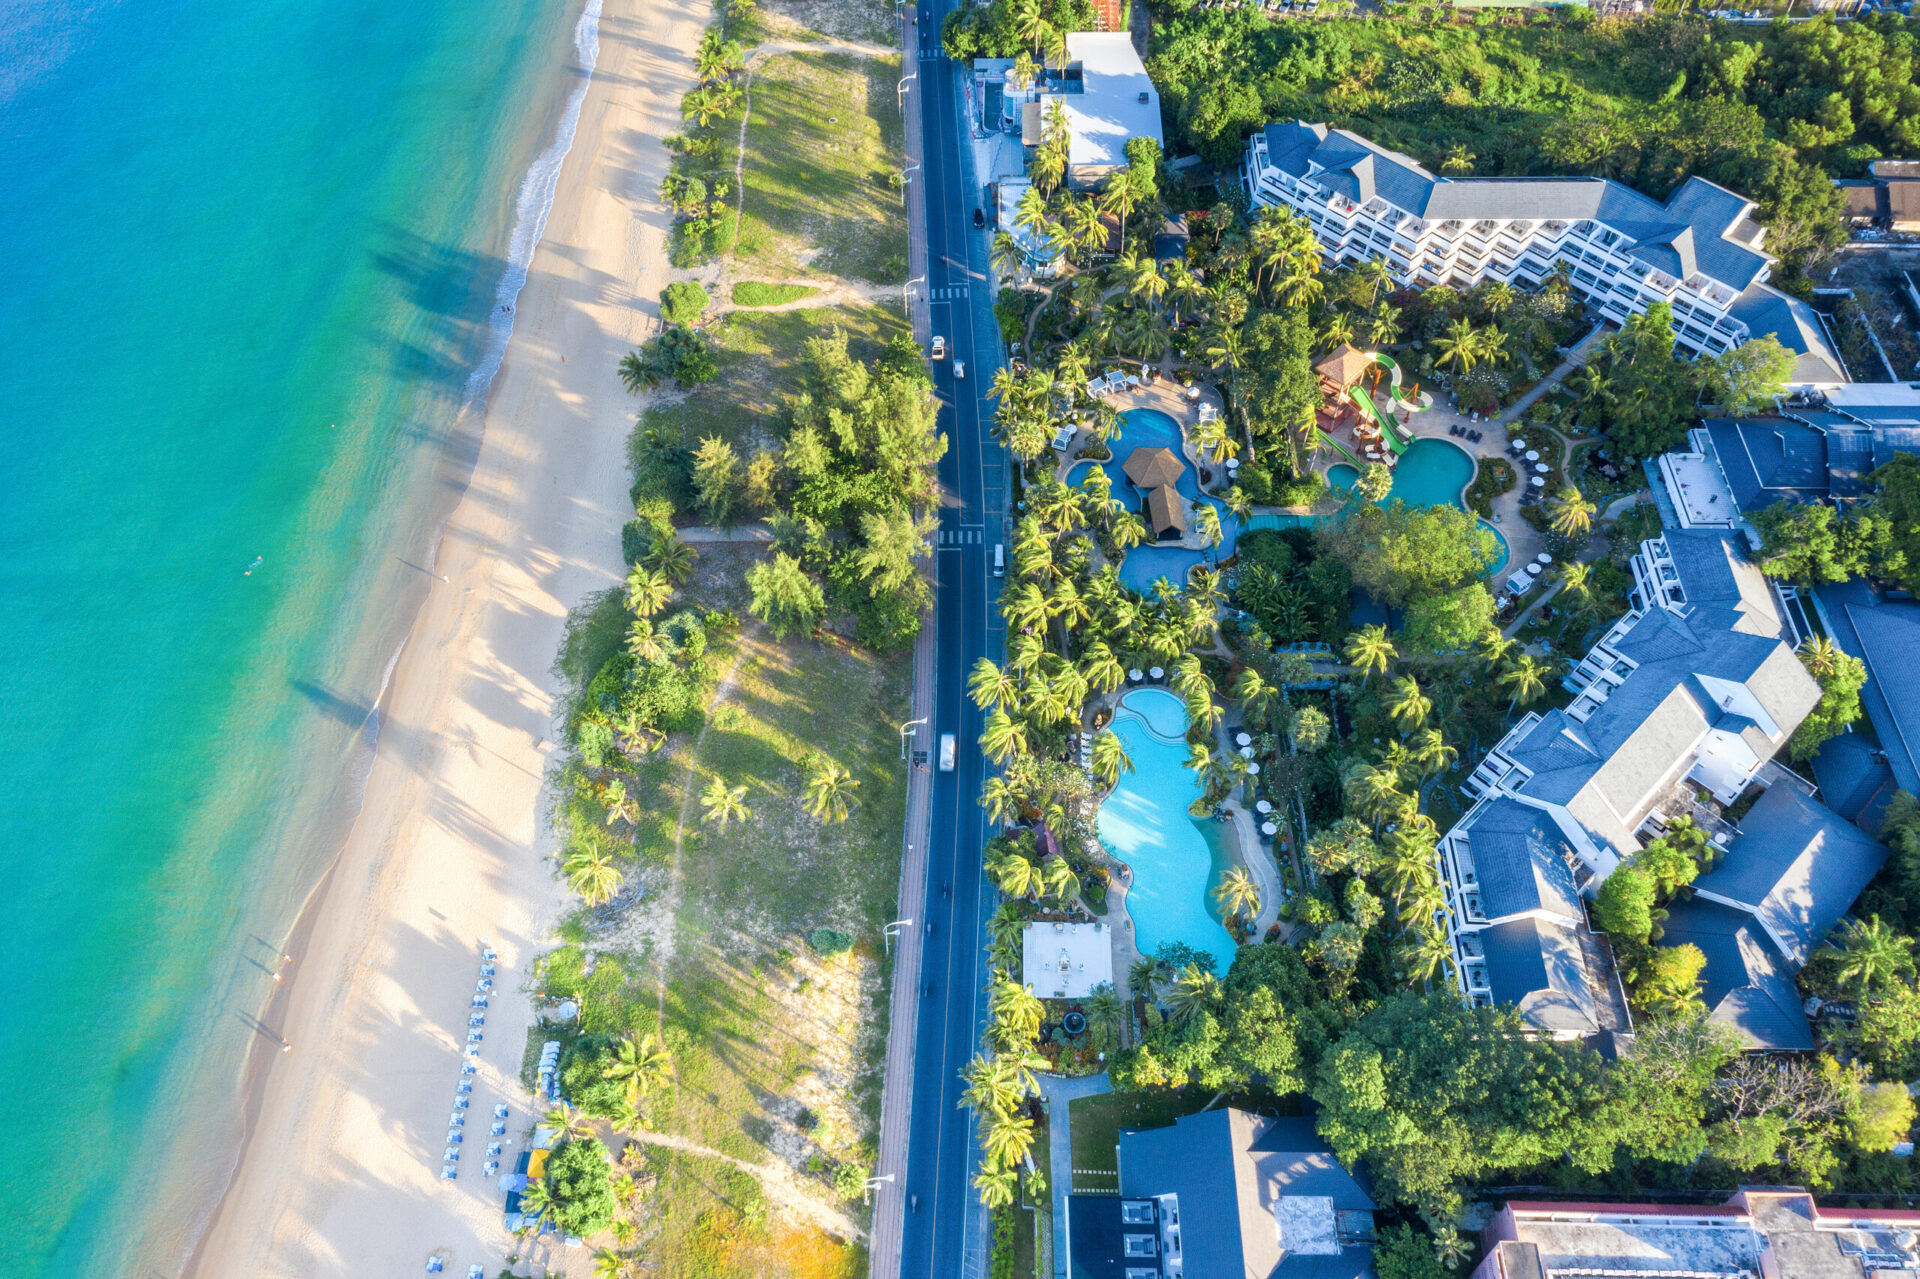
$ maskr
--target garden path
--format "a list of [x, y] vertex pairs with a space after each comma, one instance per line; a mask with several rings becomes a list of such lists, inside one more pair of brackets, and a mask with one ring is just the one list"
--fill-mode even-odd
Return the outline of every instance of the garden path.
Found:
[[1053, 1204], [1055, 1275], [1064, 1276], [1066, 1272], [1066, 1197], [1072, 1187], [1072, 1156], [1069, 1102], [1076, 1098], [1101, 1094], [1112, 1090], [1106, 1073], [1073, 1079], [1041, 1076], [1039, 1080], [1047, 1108], [1049, 1124], [1049, 1175]]

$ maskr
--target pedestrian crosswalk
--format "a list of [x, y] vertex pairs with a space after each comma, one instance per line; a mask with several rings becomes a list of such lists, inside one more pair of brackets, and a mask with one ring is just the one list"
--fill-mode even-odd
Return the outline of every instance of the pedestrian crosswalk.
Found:
[[983, 541], [983, 529], [980, 525], [953, 529], [941, 529], [939, 536], [939, 546], [981, 545]]
[[968, 286], [963, 284], [954, 286], [944, 286], [933, 288], [928, 291], [928, 297], [930, 301], [954, 300], [965, 299], [968, 295]]

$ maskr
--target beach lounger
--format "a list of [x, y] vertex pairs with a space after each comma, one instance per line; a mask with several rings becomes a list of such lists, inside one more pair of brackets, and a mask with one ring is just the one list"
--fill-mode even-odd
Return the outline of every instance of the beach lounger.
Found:
[[451, 1164], [443, 1164], [441, 1175], [443, 1180], [457, 1180], [458, 1175], [458, 1171], [457, 1167]]
[[486, 995], [475, 995], [470, 1002], [470, 1007], [477, 1008], [486, 1008], [488, 1005], [488, 1000]]
[[497, 959], [497, 953], [492, 947], [485, 947], [482, 951], [482, 959], [488, 963], [491, 963]]
[[449, 1164], [456, 1163], [460, 1160], [461, 1151], [456, 1147], [447, 1147], [443, 1156], [443, 1162]]
[[476, 985], [476, 992], [485, 994], [490, 991], [494, 984], [491, 978], [481, 978]]
[[428, 1273], [441, 1273], [444, 1268], [444, 1259], [439, 1256], [434, 1256], [429, 1258], [426, 1264], [426, 1269]]
[[504, 1122], [497, 1121], [490, 1127], [490, 1136], [503, 1136], [506, 1131], [506, 1126]]
[[487, 1153], [489, 1157], [498, 1157], [502, 1152], [502, 1143], [498, 1141], [493, 1141], [488, 1144]]
[[484, 1013], [476, 1013], [471, 1016], [468, 1023], [470, 1027], [479, 1027], [484, 1026], [485, 1020]]
[[477, 1265], [472, 1265], [468, 1273], [468, 1279], [484, 1279], [484, 1272], [481, 1266]]
[[447, 1131], [446, 1139], [446, 1143], [450, 1145], [459, 1145], [463, 1144], [464, 1136], [460, 1130], [455, 1129], [451, 1129]]
[[483, 1032], [476, 1030], [469, 1030], [466, 1041], [470, 1044], [478, 1043], [483, 1040]]
[[482, 977], [490, 978], [495, 976], [495, 966], [491, 963], [486, 963], [480, 966], [480, 973]]
[[509, 1107], [504, 1103], [497, 1103], [493, 1109], [493, 1116], [496, 1118], [506, 1118], [509, 1113]]
[[470, 1076], [476, 1073], [477, 1067], [473, 1062], [464, 1062], [462, 1066], [461, 1072], [463, 1076]]
[[472, 1081], [468, 1079], [462, 1079], [457, 1086], [457, 1093], [463, 1095], [470, 1094], [473, 1089]]
[[479, 1045], [470, 1043], [465, 1046], [465, 1051], [464, 1055], [469, 1058], [476, 1058], [479, 1054]]
[[466, 1096], [457, 1096], [454, 1102], [454, 1106], [456, 1110], [467, 1110], [470, 1106], [470, 1098]]
[[497, 1160], [487, 1162], [484, 1166], [484, 1174], [489, 1177], [497, 1176], [499, 1169], [499, 1164]]
[[450, 1114], [448, 1126], [451, 1128], [463, 1128], [465, 1123], [465, 1115], [458, 1112], [454, 1112]]

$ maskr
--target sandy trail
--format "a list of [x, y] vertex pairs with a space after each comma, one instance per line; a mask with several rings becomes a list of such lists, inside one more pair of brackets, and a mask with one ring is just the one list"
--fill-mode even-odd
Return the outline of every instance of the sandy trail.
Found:
[[[679, 130], [678, 99], [692, 84], [691, 54], [709, 14], [705, 0], [605, 0], [599, 60], [488, 411], [472, 477], [448, 525], [435, 567], [446, 575], [423, 607], [386, 695], [381, 740], [362, 811], [317, 905], [284, 1023], [295, 1050], [271, 1062], [250, 1141], [190, 1274], [308, 1277], [417, 1273], [430, 1253], [446, 1254], [448, 1274], [478, 1263], [491, 1275], [518, 1245], [502, 1227], [502, 1194], [482, 1172], [492, 1106], [505, 1101], [512, 1109], [503, 1167], [522, 1149], [533, 1103], [517, 1082], [531, 1010], [522, 988], [564, 900], [550, 865], [540, 789], [553, 749], [556, 678], [550, 673], [568, 606], [621, 578], [619, 527], [629, 513], [624, 448], [635, 406], [616, 379], [617, 360], [652, 328], [668, 271], [664, 244], [669, 215], [657, 198], [668, 159], [658, 139]], [[458, 1181], [439, 1176], [483, 936], [500, 951]], [[584, 1272], [586, 1255], [550, 1258]]]

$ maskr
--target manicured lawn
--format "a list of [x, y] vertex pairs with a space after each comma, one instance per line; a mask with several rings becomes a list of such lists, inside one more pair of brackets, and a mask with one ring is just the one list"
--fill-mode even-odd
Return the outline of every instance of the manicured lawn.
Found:
[[[1116, 1173], [1118, 1133], [1123, 1129], [1164, 1127], [1180, 1116], [1200, 1112], [1213, 1095], [1202, 1088], [1176, 1092], [1110, 1093], [1076, 1099], [1069, 1104], [1073, 1163], [1077, 1178], [1081, 1169]], [[1113, 1176], [1085, 1178], [1085, 1184], [1092, 1189], [1118, 1189]]]
[[812, 271], [885, 284], [900, 283], [906, 275], [907, 237], [900, 196], [889, 179], [897, 170], [904, 137], [896, 101], [899, 59], [863, 59], [840, 53], [797, 53], [773, 58], [754, 70], [751, 114], [745, 145], [745, 194], [735, 258], [783, 272]]
[[819, 290], [812, 286], [793, 284], [777, 284], [758, 281], [742, 281], [734, 284], [731, 290], [731, 299], [735, 305], [751, 307], [778, 306], [815, 295]]

